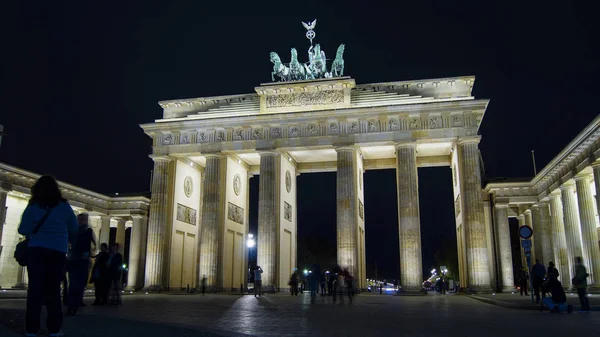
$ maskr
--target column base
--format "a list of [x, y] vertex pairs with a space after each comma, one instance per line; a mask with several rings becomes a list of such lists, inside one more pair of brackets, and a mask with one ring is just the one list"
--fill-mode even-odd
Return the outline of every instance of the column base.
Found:
[[149, 285], [151, 286], [144, 287], [143, 290], [147, 292], [161, 292], [165, 291], [165, 288], [163, 286], [157, 285]]
[[489, 293], [495, 293], [494, 289], [491, 286], [487, 285], [484, 285], [480, 286], [471, 286], [467, 288], [466, 289], [466, 293], [469, 294], [475, 294], [480, 293], [484, 294]]
[[513, 286], [514, 287], [506, 286], [501, 289], [502, 294], [503, 293], [508, 293], [517, 292], [518, 290]]
[[425, 295], [428, 293], [427, 292], [424, 288], [420, 287], [402, 287], [397, 290], [396, 295], [406, 296], [417, 295]]

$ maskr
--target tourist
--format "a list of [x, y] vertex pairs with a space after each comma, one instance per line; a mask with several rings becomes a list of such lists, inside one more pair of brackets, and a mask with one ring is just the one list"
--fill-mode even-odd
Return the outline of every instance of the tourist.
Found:
[[62, 196], [55, 179], [50, 176], [41, 176], [31, 189], [31, 198], [23, 214], [18, 229], [19, 234], [30, 237], [27, 250], [27, 271], [29, 280], [27, 293], [26, 330], [26, 336], [36, 336], [40, 328], [40, 319], [42, 303], [47, 306], [47, 316], [46, 325], [50, 337], [62, 335], [61, 330], [63, 322], [60, 287], [64, 271], [65, 261], [69, 242], [74, 242], [78, 229], [76, 217], [71, 207]]
[[[540, 303], [540, 292], [546, 273], [546, 269], [543, 264], [541, 264], [539, 259], [536, 259], [536, 262], [532, 268], [531, 273], [536, 303]], [[542, 292], [542, 298], [544, 295], [543, 290]]]
[[68, 310], [67, 315], [74, 316], [78, 314], [78, 309], [83, 300], [83, 296], [88, 279], [90, 253], [93, 245], [95, 251], [96, 241], [93, 231], [88, 224], [89, 217], [87, 213], [78, 214], [79, 231], [75, 243], [70, 249], [67, 263], [69, 276]]
[[343, 272], [345, 284], [346, 284], [346, 290], [349, 298], [349, 302], [351, 305], [354, 292], [354, 288], [353, 277], [349, 272], [347, 268], [345, 268]]
[[119, 243], [114, 243], [110, 245], [110, 255], [107, 261], [108, 271], [108, 279], [110, 286], [110, 294], [109, 305], [121, 305], [121, 294], [122, 280], [123, 258], [119, 251]]
[[202, 295], [205, 296], [206, 289], [206, 285], [207, 279], [205, 274], [204, 274], [201, 281], [201, 287]]
[[321, 296], [325, 296], [326, 294], [326, 273], [322, 273], [321, 275], [320, 282]]
[[520, 294], [522, 297], [524, 293], [526, 297], [528, 295], [527, 290], [529, 276], [525, 268], [522, 268], [521, 270], [518, 278], [520, 290]]
[[327, 285], [328, 295], [331, 296], [333, 292], [334, 275], [332, 273], [328, 272], [327, 273]]
[[110, 284], [108, 277], [108, 268], [107, 263], [109, 258], [108, 247], [108, 243], [102, 243], [100, 247], [100, 251], [95, 257], [95, 262], [93, 267], [92, 272], [91, 282], [93, 282], [95, 290], [95, 300], [93, 304], [95, 306], [108, 304], [108, 295]]
[[289, 283], [292, 297], [293, 296], [297, 296], [298, 294], [298, 276], [297, 271], [294, 271], [291, 276]]
[[577, 288], [578, 295], [581, 305], [580, 312], [590, 312], [589, 300], [587, 296], [587, 279], [589, 276], [585, 267], [582, 263], [582, 257], [575, 257], [575, 276], [572, 281], [573, 285]]
[[557, 268], [556, 268], [554, 263], [551, 261], [550, 260], [547, 270], [547, 275], [548, 281], [554, 280], [558, 280], [559, 273]]
[[547, 290], [551, 293], [551, 297], [545, 297], [542, 302], [549, 308], [551, 313], [562, 311], [566, 311], [571, 312], [573, 307], [567, 305], [567, 298], [562, 285], [557, 279], [553, 277], [548, 280], [547, 286]]
[[256, 266], [254, 270], [254, 295], [256, 298], [258, 293], [258, 297], [261, 297], [262, 289], [262, 279], [261, 275], [263, 272], [262, 268], [260, 266]]

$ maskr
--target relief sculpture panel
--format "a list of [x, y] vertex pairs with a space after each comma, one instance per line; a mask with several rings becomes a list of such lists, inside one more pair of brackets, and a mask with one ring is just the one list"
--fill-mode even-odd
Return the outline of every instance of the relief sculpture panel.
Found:
[[178, 203], [177, 206], [177, 215], [176, 220], [181, 221], [195, 226], [196, 225], [196, 221], [197, 211], [194, 209], [183, 205]]
[[344, 95], [343, 91], [337, 90], [323, 90], [325, 91], [311, 92], [306, 92], [286, 94], [274, 95], [267, 96], [266, 101], [266, 108], [291, 107], [321, 105], [335, 104], [344, 102]]
[[228, 202], [228, 210], [227, 215], [228, 219], [232, 221], [243, 225], [244, 223], [244, 209], [230, 202]]

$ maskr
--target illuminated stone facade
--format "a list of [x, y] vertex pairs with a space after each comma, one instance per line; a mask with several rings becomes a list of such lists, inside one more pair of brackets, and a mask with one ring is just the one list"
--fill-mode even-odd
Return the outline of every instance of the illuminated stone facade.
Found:
[[[419, 167], [453, 165], [457, 231], [461, 258], [460, 271], [464, 285], [478, 290], [492, 290], [491, 229], [485, 215], [478, 154], [478, 129], [489, 101], [470, 96], [475, 77], [464, 77], [357, 85], [349, 76], [331, 79], [261, 84], [252, 94], [186, 99], [158, 102], [164, 111], [163, 118], [141, 126], [153, 140], [152, 158], [169, 161], [169, 178], [154, 175], [167, 183], [153, 186], [153, 199], [170, 200], [184, 194], [185, 185], [173, 182], [182, 166], [202, 176], [187, 189], [204, 194], [202, 200], [187, 206], [200, 210], [198, 259], [199, 265], [196, 280], [206, 277], [208, 287], [217, 290], [233, 290], [246, 283], [247, 276], [248, 198], [248, 179], [260, 174], [257, 244], [258, 263], [264, 271], [263, 286], [268, 289], [285, 290], [290, 275], [296, 267], [296, 242], [297, 224], [296, 175], [305, 173], [337, 171], [337, 263], [354, 275], [360, 288], [366, 285], [365, 233], [366, 227], [363, 172], [372, 169], [396, 169], [399, 200], [401, 279], [405, 290], [418, 290], [423, 282], [417, 171]], [[163, 275], [169, 268], [159, 252], [149, 245], [147, 260], [163, 263], [146, 269], [146, 280], [163, 280], [162, 284], [146, 285], [155, 288], [172, 288], [172, 282], [179, 279], [171, 269], [168, 276]], [[152, 208], [148, 235], [172, 233], [177, 219], [169, 216], [152, 215]], [[157, 204], [156, 212], [174, 212]], [[194, 264], [190, 258], [183, 267], [192, 270]], [[170, 239], [171, 249], [180, 245]], [[242, 193], [235, 192], [236, 186], [242, 186]], [[177, 264], [182, 259], [177, 252]]]

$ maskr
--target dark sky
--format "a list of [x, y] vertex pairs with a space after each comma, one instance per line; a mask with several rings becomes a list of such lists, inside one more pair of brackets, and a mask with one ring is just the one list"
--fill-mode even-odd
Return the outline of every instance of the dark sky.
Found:
[[[0, 152], [0, 161], [35, 172], [55, 174], [59, 179], [102, 193], [147, 191], [152, 161], [147, 157], [152, 142], [137, 126], [161, 117], [160, 100], [253, 92], [255, 86], [270, 79], [269, 51], [286, 55], [290, 47], [308, 47], [300, 21], [318, 17], [317, 40], [331, 56], [341, 41], [345, 44], [346, 73], [361, 83], [469, 75], [477, 76], [473, 92], [476, 97], [492, 99], [480, 129], [487, 178], [532, 176], [530, 150], [535, 148], [538, 167], [544, 166], [599, 112], [597, 100], [600, 76], [597, 11], [581, 2], [550, 1], [538, 6], [525, 1], [511, 3], [436, 1], [403, 2], [347, 1], [339, 3], [279, 2], [260, 8], [255, 2], [243, 9], [231, 2], [219, 9], [202, 1], [179, 2], [169, 1], [157, 6], [131, 1], [112, 4], [104, 2], [12, 2], [4, 8], [3, 25], [3, 105], [0, 121], [6, 133]], [[376, 171], [365, 173], [367, 257], [370, 274], [376, 259], [380, 276], [395, 277], [398, 267], [397, 221], [394, 171]], [[451, 186], [448, 168], [420, 169], [420, 184], [425, 271], [434, 263], [433, 251], [453, 234]], [[330, 242], [335, 241], [335, 174], [306, 174], [299, 177], [299, 241]], [[313, 192], [321, 192], [322, 204], [311, 201]], [[297, 16], [278, 15], [297, 12], [301, 8], [312, 9]], [[439, 200], [446, 204], [439, 211], [431, 206]], [[245, 16], [224, 16], [242, 9]]]

